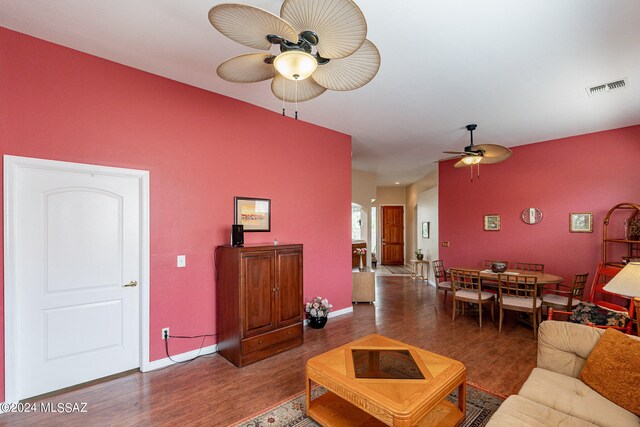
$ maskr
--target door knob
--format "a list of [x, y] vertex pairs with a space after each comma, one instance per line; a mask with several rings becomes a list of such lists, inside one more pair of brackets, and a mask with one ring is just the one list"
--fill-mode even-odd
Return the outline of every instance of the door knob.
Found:
[[136, 287], [138, 284], [138, 282], [134, 280], [131, 281], [127, 284], [123, 285], [123, 287]]

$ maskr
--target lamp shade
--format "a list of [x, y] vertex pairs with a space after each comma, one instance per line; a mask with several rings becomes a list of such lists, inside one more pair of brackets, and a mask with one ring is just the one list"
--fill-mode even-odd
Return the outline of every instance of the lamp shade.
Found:
[[303, 80], [310, 76], [317, 68], [318, 64], [315, 58], [311, 55], [305, 52], [296, 50], [292, 50], [281, 53], [274, 60], [273, 64], [277, 71], [284, 77], [290, 80]]
[[472, 155], [470, 155], [463, 157], [461, 160], [464, 164], [469, 165], [480, 163], [483, 158], [484, 157]]
[[603, 287], [603, 290], [613, 293], [629, 297], [640, 297], [640, 262], [630, 262]]

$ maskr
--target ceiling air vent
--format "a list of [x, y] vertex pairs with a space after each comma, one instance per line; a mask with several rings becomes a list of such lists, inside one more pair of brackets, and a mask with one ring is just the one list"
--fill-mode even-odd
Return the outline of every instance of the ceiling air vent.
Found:
[[615, 89], [623, 88], [629, 84], [626, 78], [618, 80], [611, 82], [602, 84], [591, 87], [585, 88], [589, 96], [593, 96], [609, 92]]

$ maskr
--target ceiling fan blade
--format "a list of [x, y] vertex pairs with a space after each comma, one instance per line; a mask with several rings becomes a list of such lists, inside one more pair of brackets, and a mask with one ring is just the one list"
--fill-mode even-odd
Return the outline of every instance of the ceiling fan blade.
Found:
[[493, 164], [498, 163], [507, 159], [512, 155], [512, 151], [508, 148], [500, 145], [494, 144], [483, 144], [475, 146], [475, 148], [483, 151], [484, 153], [482, 161], [483, 164]]
[[481, 144], [474, 147], [477, 150], [482, 150], [484, 153], [484, 157], [500, 157], [512, 151], [505, 146], [494, 144]]
[[509, 152], [501, 156], [495, 157], [483, 157], [481, 163], [486, 164], [494, 164], [499, 163], [511, 157], [512, 153], [510, 150]]
[[272, 81], [271, 88], [274, 95], [279, 99], [288, 102], [295, 102], [297, 97], [297, 102], [302, 102], [310, 100], [324, 93], [327, 89], [321, 86], [311, 79], [309, 78], [302, 80], [295, 81], [284, 78], [281, 74], [277, 74]]
[[456, 159], [460, 159], [460, 156], [458, 155], [454, 156], [453, 156], [442, 159], [435, 160], [434, 163], [437, 163], [452, 160]]
[[326, 88], [333, 90], [344, 91], [357, 89], [365, 85], [374, 78], [378, 71], [380, 66], [380, 55], [378, 50], [374, 44], [368, 40], [365, 40], [361, 47], [353, 54], [344, 58], [332, 59], [327, 63], [319, 65], [312, 77], [317, 83]]
[[277, 73], [276, 68], [271, 64], [264, 63], [265, 59], [273, 56], [268, 53], [254, 53], [235, 57], [224, 62], [217, 67], [217, 74], [223, 79], [231, 82], [242, 83], [249, 83], [267, 80], [274, 77]]
[[319, 40], [316, 46], [319, 54], [325, 58], [342, 58], [353, 54], [362, 44], [366, 38], [367, 26], [365, 18], [359, 7], [351, 0], [285, 0], [281, 7], [280, 16], [300, 32], [307, 30], [315, 31]]
[[272, 43], [267, 40], [266, 35], [273, 34], [282, 37], [293, 43], [298, 43], [298, 34], [290, 24], [276, 15], [262, 9], [246, 5], [225, 3], [213, 7], [209, 12], [209, 19], [212, 25], [220, 32], [227, 37], [243, 45], [257, 49], [268, 50], [272, 47]]
[[460, 151], [443, 151], [444, 154], [451, 154], [466, 155], [467, 153], [468, 152]]

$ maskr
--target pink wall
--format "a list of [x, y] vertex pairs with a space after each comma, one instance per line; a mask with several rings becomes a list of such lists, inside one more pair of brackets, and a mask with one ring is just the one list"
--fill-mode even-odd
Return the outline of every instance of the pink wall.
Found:
[[[480, 178], [470, 182], [469, 169], [454, 169], [453, 161], [441, 162], [439, 170], [439, 240], [452, 242], [449, 248], [440, 247], [440, 256], [447, 266], [479, 265], [483, 259], [502, 259], [513, 261], [545, 263], [545, 271], [563, 276], [570, 283], [574, 274], [589, 272], [591, 281], [602, 254], [602, 234], [604, 217], [610, 208], [619, 203], [626, 202], [640, 203], [640, 186], [638, 182], [640, 151], [640, 125], [614, 130], [515, 147], [511, 158], [499, 164], [482, 166], [480, 170]], [[592, 212], [594, 216], [593, 233], [569, 233], [569, 216], [570, 212]], [[539, 208], [543, 213], [543, 220], [537, 225], [527, 225], [520, 218], [522, 210], [530, 207]], [[500, 232], [483, 231], [483, 214], [500, 214], [502, 224]]]
[[[277, 113], [0, 28], [0, 152], [4, 154], [150, 170], [151, 361], [165, 357], [159, 331], [168, 325], [175, 334], [215, 333], [213, 250], [216, 245], [228, 243], [233, 214], [233, 196], [263, 197], [272, 199], [272, 233], [246, 233], [245, 243], [281, 241], [304, 243], [304, 273], [305, 297], [321, 295], [329, 298], [336, 310], [351, 306], [350, 267], [351, 138], [347, 135], [281, 116]], [[172, 352], [183, 352], [198, 347], [200, 342], [172, 344]], [[187, 254], [187, 268], [176, 269], [177, 254]], [[256, 90], [269, 90], [263, 86], [256, 86]]]

